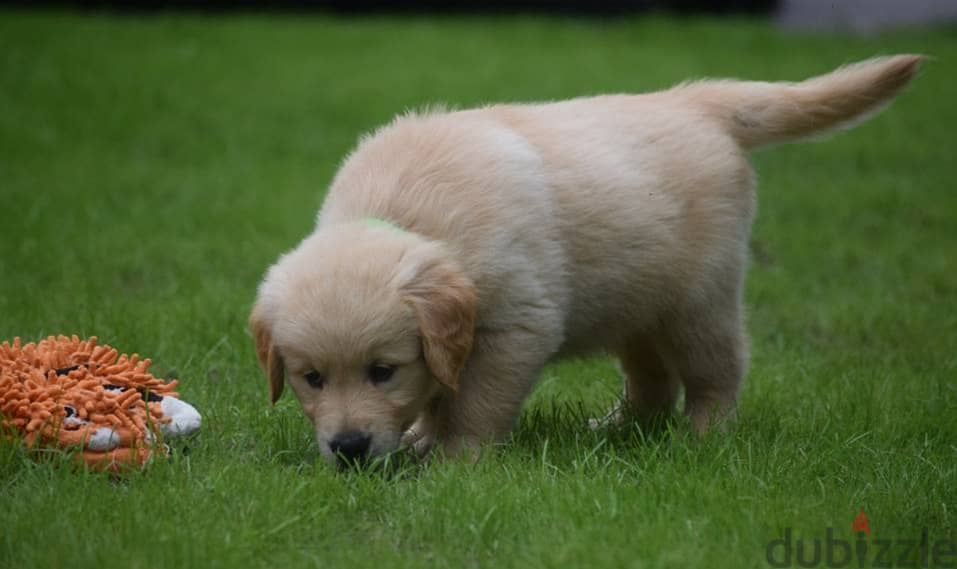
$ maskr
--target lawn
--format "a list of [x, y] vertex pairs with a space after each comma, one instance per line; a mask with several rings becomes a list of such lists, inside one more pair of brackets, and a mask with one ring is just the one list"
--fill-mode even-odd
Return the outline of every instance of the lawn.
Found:
[[[864, 38], [779, 32], [761, 21], [640, 19], [581, 21], [549, 19], [337, 19], [315, 16], [122, 16], [4, 11], [0, 24], [0, 340], [75, 332], [155, 359], [154, 372], [181, 378], [181, 395], [204, 412], [203, 432], [172, 460], [119, 480], [31, 459], [14, 444], [0, 445], [0, 568], [369, 567], [767, 567], [766, 546], [789, 530], [794, 538], [824, 540], [829, 526], [838, 539], [852, 540], [851, 521], [863, 509], [869, 518], [870, 544], [883, 539], [957, 540], [957, 199], [954, 130], [957, 125], [957, 35], [954, 28], [906, 31]], [[317, 460], [308, 426], [291, 394], [270, 408], [245, 323], [258, 280], [270, 262], [309, 231], [326, 184], [358, 136], [405, 109], [439, 101], [458, 106], [659, 89], [696, 75], [796, 80], [859, 58], [896, 52], [922, 52], [935, 56], [916, 83], [889, 111], [858, 129], [822, 143], [774, 148], [753, 157], [761, 180], [747, 298], [754, 357], [736, 425], [726, 434], [695, 442], [680, 431], [648, 438], [635, 428], [590, 431], [584, 423], [614, 403], [620, 387], [613, 361], [601, 358], [555, 365], [545, 372], [512, 442], [475, 465], [452, 462], [381, 472], [337, 473]]]

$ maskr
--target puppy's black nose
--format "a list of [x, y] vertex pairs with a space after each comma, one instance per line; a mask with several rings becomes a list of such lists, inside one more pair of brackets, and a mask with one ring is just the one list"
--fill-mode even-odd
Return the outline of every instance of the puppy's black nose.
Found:
[[364, 458], [369, 450], [371, 440], [371, 436], [358, 431], [349, 431], [337, 435], [330, 441], [329, 445], [332, 452], [350, 461]]

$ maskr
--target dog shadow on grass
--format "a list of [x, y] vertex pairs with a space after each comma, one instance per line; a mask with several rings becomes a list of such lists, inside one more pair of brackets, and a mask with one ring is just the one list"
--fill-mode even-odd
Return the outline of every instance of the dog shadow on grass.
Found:
[[[564, 402], [550, 405], [536, 405], [523, 413], [512, 435], [503, 443], [484, 447], [477, 461], [487, 466], [495, 463], [546, 464], [550, 469], [569, 471], [580, 469], [592, 462], [630, 461], [664, 452], [676, 445], [694, 444], [697, 439], [691, 433], [690, 424], [680, 415], [670, 416], [646, 426], [628, 418], [619, 422], [603, 422], [596, 425], [592, 419], [595, 410], [578, 403]], [[446, 459], [431, 455], [421, 458], [406, 449], [367, 462], [333, 466], [326, 463], [319, 451], [307, 422], [295, 408], [272, 410], [270, 420], [258, 422], [255, 446], [262, 460], [309, 475], [324, 471], [348, 477], [357, 476], [385, 477], [389, 479], [415, 477], [440, 462], [468, 463], [470, 459]]]
[[574, 469], [582, 466], [584, 462], [596, 460], [628, 460], [637, 454], [666, 449], [679, 442], [693, 442], [689, 421], [679, 415], [666, 416], [650, 423], [641, 423], [635, 418], [626, 416], [612, 420], [596, 419], [595, 411], [578, 404], [566, 403], [547, 407], [538, 407], [524, 413], [513, 435], [502, 450], [513, 455], [540, 462], [546, 462], [559, 469]]

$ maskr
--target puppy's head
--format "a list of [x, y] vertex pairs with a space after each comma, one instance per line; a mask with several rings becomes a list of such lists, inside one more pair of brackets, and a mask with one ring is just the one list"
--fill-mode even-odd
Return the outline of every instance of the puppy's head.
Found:
[[456, 389], [459, 374], [471, 350], [476, 300], [474, 287], [440, 246], [414, 234], [361, 223], [353, 223], [326, 228], [312, 235], [272, 266], [262, 284], [249, 321], [259, 361], [268, 379], [273, 403], [280, 397], [285, 383], [289, 384], [313, 424], [321, 452], [332, 463], [338, 458], [356, 460], [391, 452], [398, 447], [402, 435], [441, 389]]

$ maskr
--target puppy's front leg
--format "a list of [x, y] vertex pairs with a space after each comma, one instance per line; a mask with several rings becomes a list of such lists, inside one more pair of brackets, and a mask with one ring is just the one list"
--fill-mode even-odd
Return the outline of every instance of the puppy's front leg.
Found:
[[439, 449], [446, 457], [465, 456], [477, 460], [480, 447], [485, 444], [503, 442], [515, 426], [523, 403], [534, 385], [539, 373], [559, 345], [557, 339], [535, 335], [525, 329], [477, 337], [472, 355], [460, 378], [458, 389], [443, 396], [436, 410], [437, 438]]
[[435, 444], [442, 401], [441, 396], [435, 396], [429, 403], [415, 422], [404, 434], [402, 438], [402, 446], [411, 450], [417, 457], [422, 458], [429, 454]]

